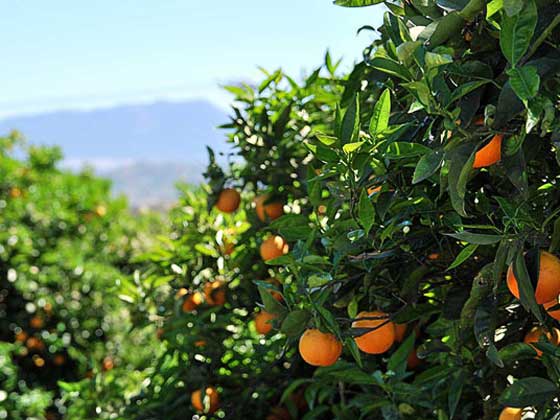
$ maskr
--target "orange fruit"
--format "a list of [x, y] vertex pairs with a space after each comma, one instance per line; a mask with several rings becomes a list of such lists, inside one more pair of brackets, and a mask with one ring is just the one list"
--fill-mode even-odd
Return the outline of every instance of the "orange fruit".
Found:
[[256, 330], [259, 334], [265, 335], [269, 333], [272, 329], [272, 324], [268, 322], [276, 318], [276, 315], [270, 313], [265, 311], [262, 311], [255, 315], [255, 320], [254, 318]]
[[108, 371], [114, 368], [114, 362], [112, 358], [108, 356], [106, 357], [105, 357], [102, 363], [102, 370], [104, 371]]
[[27, 339], [26, 344], [26, 345], [29, 350], [42, 351], [46, 348], [43, 342], [40, 338], [34, 337], [32, 336]]
[[342, 352], [342, 343], [332, 334], [328, 333], [324, 333], [317, 329], [307, 329], [300, 338], [298, 348], [300, 354], [304, 361], [313, 366], [329, 366], [334, 364], [338, 359]]
[[263, 241], [260, 247], [260, 254], [263, 260], [266, 261], [277, 258], [284, 255], [288, 253], [289, 247], [285, 240], [279, 235], [269, 237]]
[[218, 199], [215, 205], [218, 210], [225, 213], [232, 213], [238, 209], [241, 199], [239, 192], [234, 189], [230, 188], [226, 188], [220, 192]]
[[[282, 293], [276, 290], [269, 290], [273, 298], [278, 301], [282, 303], [283, 299]], [[281, 284], [281, 283], [278, 279], [274, 278], [270, 278], [266, 280], [266, 282], [271, 284], [280, 288]]]
[[198, 340], [194, 342], [195, 347], [203, 347], [207, 345], [205, 344], [207, 344], [205, 340]]
[[432, 261], [438, 260], [440, 257], [439, 253], [432, 253], [430, 254], [429, 254], [427, 258]]
[[39, 329], [43, 327], [44, 323], [43, 319], [42, 318], [38, 316], [34, 316], [30, 321], [30, 325], [32, 328]]
[[417, 350], [418, 349], [414, 348], [409, 355], [407, 359], [407, 365], [408, 369], [413, 370], [421, 364], [421, 359], [418, 358], [417, 354]]
[[[357, 315], [357, 320], [352, 323], [352, 328], [372, 328], [380, 326], [380, 327], [372, 331], [366, 333], [354, 339], [357, 345], [363, 352], [371, 354], [380, 354], [386, 352], [393, 344], [395, 340], [395, 328], [394, 323], [387, 320], [388, 316], [384, 312], [378, 311], [367, 312], [363, 311]], [[366, 317], [384, 317], [384, 319], [359, 319]]]
[[178, 298], [182, 297], [188, 294], [188, 289], [184, 288], [180, 288], [177, 292], [175, 296]]
[[[544, 304], [552, 301], [557, 298], [560, 293], [560, 259], [553, 255], [545, 251], [541, 251], [540, 256], [540, 264], [538, 280], [535, 295], [536, 302], [539, 304]], [[507, 285], [510, 291], [515, 297], [519, 299], [518, 283], [514, 275], [512, 266], [510, 265], [507, 272]]]
[[522, 413], [523, 409], [519, 408], [507, 407], [505, 407], [501, 412], [498, 420], [521, 420], [522, 418]]
[[208, 414], [212, 414], [218, 409], [219, 405], [219, 396], [217, 390], [213, 387], [208, 387], [203, 390], [197, 390], [191, 393], [191, 403], [195, 410], [199, 412], [203, 412]]
[[212, 306], [223, 305], [226, 299], [226, 292], [225, 287], [223, 282], [219, 280], [216, 280], [211, 282], [207, 282], [204, 287], [204, 296], [207, 304]]
[[26, 341], [28, 337], [28, 335], [25, 331], [21, 331], [15, 334], [15, 341], [18, 342], [22, 343]]
[[557, 299], [555, 299], [552, 301], [544, 304], [543, 306], [546, 311], [547, 311], [548, 315], [557, 320], [560, 320], [560, 309], [555, 310], [551, 311], [548, 309], [555, 306], [559, 303]]
[[[541, 327], [533, 327], [526, 335], [524, 338], [524, 343], [531, 345], [531, 343], [535, 343], [539, 342], [542, 336], [545, 336], [548, 341], [552, 344], [556, 346], [560, 345], [560, 332], [557, 328], [553, 328], [551, 332], [546, 330]], [[537, 353], [537, 359], [542, 355], [542, 351], [533, 346], [532, 346]]]
[[407, 328], [407, 324], [394, 324], [395, 328], [395, 341], [398, 342], [402, 342], [404, 338]]
[[66, 359], [65, 359], [64, 355], [60, 354], [56, 354], [53, 359], [53, 363], [57, 366], [61, 366], [64, 365]]
[[266, 420], [291, 420], [292, 418], [289, 411], [284, 407], [274, 407], [269, 411], [271, 412], [267, 415]]
[[382, 189], [382, 186], [372, 187], [374, 186], [370, 187], [367, 190], [368, 195], [371, 195], [375, 193], [379, 193]]
[[473, 168], [478, 168], [487, 167], [493, 165], [501, 160], [501, 148], [503, 137], [504, 136], [500, 134], [496, 134], [489, 143], [476, 152], [475, 157], [473, 164]]
[[476, 126], [483, 126], [484, 124], [484, 116], [478, 116], [473, 120], [473, 124]]
[[269, 194], [263, 194], [256, 197], [254, 201], [255, 202], [257, 217], [263, 222], [267, 221], [272, 221], [278, 218], [283, 215], [283, 204], [279, 201], [274, 201], [266, 203], [269, 198]]
[[166, 331], [162, 328], [158, 328], [156, 331], [156, 337], [160, 340], [161, 340], [165, 332]]
[[224, 240], [221, 249], [223, 255], [227, 255], [228, 256], [232, 254], [235, 248], [235, 247], [234, 243], [229, 241], [230, 240]]
[[203, 301], [203, 295], [199, 292], [198, 291], [188, 295], [183, 302], [182, 307], [182, 311], [186, 313], [191, 312], [197, 308]]
[[17, 187], [12, 187], [9, 192], [10, 197], [13, 198], [17, 198], [21, 197], [22, 193], [21, 189], [20, 189]]

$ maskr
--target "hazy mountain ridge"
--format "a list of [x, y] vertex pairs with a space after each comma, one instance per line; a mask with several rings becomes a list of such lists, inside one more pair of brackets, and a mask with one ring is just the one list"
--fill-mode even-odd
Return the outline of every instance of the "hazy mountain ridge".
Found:
[[14, 129], [20, 130], [31, 143], [57, 145], [61, 146], [66, 157], [65, 166], [76, 169], [86, 164], [94, 167], [99, 174], [113, 180], [116, 192], [128, 195], [133, 205], [159, 205], [161, 201], [173, 201], [176, 196], [175, 182], [179, 180], [191, 183], [200, 183], [207, 160], [206, 144], [218, 151], [225, 151], [224, 137], [226, 133], [215, 127], [228, 121], [227, 113], [204, 99], [183, 102], [158, 102], [150, 104], [128, 105], [85, 111], [60, 111], [43, 114], [17, 117], [0, 120], [0, 132], [4, 133]]

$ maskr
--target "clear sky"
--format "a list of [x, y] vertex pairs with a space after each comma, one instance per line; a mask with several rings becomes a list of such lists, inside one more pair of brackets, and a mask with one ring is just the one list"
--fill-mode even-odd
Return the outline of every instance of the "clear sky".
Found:
[[356, 30], [363, 25], [380, 26], [383, 6], [355, 9], [347, 9], [332, 5], [331, 0], [98, 0], [91, 1], [61, 0], [46, 2], [42, 0], [5, 2], [2, 6], [2, 38], [0, 52], [2, 58], [0, 116], [40, 112], [64, 108], [93, 107], [153, 100], [193, 97], [205, 97], [222, 105], [227, 99], [217, 86], [231, 81], [252, 80], [258, 77], [257, 65], [272, 69], [281, 66], [295, 77], [321, 63], [326, 48], [330, 49], [333, 57], [343, 57], [348, 65], [358, 58], [372, 36], [368, 34], [356, 35]]

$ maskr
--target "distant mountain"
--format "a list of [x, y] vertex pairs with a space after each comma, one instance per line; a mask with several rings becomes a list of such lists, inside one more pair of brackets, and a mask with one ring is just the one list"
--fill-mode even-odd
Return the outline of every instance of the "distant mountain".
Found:
[[86, 163], [94, 167], [101, 174], [114, 180], [116, 191], [128, 194], [135, 206], [162, 200], [172, 200], [175, 196], [174, 181], [179, 178], [189, 182], [197, 183], [201, 181], [203, 169], [207, 161], [206, 144], [218, 152], [226, 150], [225, 137], [226, 133], [215, 128], [228, 120], [227, 114], [209, 102], [200, 100], [182, 102], [158, 102], [150, 104], [130, 105], [84, 111], [60, 111], [44, 114], [16, 117], [0, 120], [0, 132], [4, 133], [13, 129], [20, 130], [31, 143], [39, 144], [60, 145], [66, 158], [65, 164], [75, 169]]

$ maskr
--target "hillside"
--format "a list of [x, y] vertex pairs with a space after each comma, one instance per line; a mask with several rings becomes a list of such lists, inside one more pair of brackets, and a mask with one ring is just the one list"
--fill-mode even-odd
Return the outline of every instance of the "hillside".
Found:
[[215, 127], [227, 121], [226, 113], [209, 102], [200, 99], [184, 102], [158, 102], [150, 104], [130, 105], [84, 111], [63, 111], [11, 118], [0, 121], [0, 132], [7, 132], [13, 129], [21, 131], [31, 143], [40, 144], [61, 145], [65, 155], [65, 165], [76, 169], [86, 164], [93, 166], [97, 172], [114, 180], [116, 193], [123, 192], [129, 196], [133, 205], [152, 205], [161, 201], [172, 201], [175, 196], [174, 182], [178, 179], [192, 183], [200, 182], [206, 158], [205, 144], [224, 152], [223, 134]]

